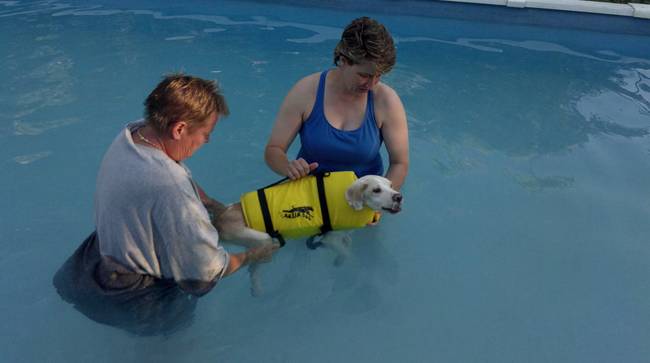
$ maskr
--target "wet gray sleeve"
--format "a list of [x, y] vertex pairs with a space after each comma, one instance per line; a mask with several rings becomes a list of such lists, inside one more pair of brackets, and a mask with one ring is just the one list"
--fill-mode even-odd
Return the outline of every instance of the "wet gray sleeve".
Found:
[[172, 277], [185, 290], [193, 294], [202, 295], [214, 287], [224, 274], [229, 262], [229, 255], [219, 243], [218, 233], [210, 221], [209, 216], [205, 208], [193, 191], [176, 188], [168, 193], [159, 197], [153, 213], [155, 233], [156, 248], [163, 275]]

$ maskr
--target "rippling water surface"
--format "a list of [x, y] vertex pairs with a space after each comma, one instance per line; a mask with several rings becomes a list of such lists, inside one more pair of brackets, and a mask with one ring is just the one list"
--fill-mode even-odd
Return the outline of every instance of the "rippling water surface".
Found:
[[[0, 229], [0, 338], [0, 354], [6, 362], [222, 361], [229, 362], [419, 362], [644, 362], [650, 355], [650, 186], [650, 37], [482, 22], [240, 2], [185, 2], [181, 5], [111, 2], [0, 1]], [[372, 14], [387, 25], [397, 39], [398, 65], [385, 79], [401, 96], [407, 110], [411, 140], [411, 171], [405, 187], [405, 212], [383, 218], [381, 226], [354, 232], [353, 258], [337, 268], [329, 251], [309, 251], [298, 241], [281, 250], [265, 269], [265, 295], [260, 298], [249, 297], [247, 277], [242, 273], [227, 279], [200, 301], [193, 326], [169, 337], [142, 338], [90, 321], [59, 298], [51, 284], [52, 275], [93, 227], [93, 197], [95, 177], [103, 153], [123, 125], [142, 116], [142, 101], [164, 73], [181, 71], [221, 81], [233, 114], [218, 124], [211, 142], [188, 162], [198, 182], [219, 200], [234, 201], [243, 193], [278, 179], [262, 163], [263, 148], [276, 112], [286, 92], [301, 76], [330, 67], [332, 51], [343, 27], [355, 16]]]

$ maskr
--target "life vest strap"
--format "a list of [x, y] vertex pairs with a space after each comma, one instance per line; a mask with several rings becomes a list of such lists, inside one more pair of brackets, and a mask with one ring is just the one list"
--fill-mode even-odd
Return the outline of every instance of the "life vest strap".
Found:
[[271, 216], [269, 210], [268, 204], [264, 190], [266, 188], [262, 188], [257, 190], [258, 197], [263, 218], [266, 231], [270, 236], [276, 238], [279, 242], [282, 248], [286, 243], [282, 235], [278, 231], [273, 228], [273, 224]]
[[332, 230], [332, 227], [328, 207], [325, 190], [324, 181], [324, 177], [327, 177], [331, 174], [327, 173], [324, 173], [316, 175], [316, 180], [318, 195], [323, 222], [323, 224], [320, 229], [322, 235]]

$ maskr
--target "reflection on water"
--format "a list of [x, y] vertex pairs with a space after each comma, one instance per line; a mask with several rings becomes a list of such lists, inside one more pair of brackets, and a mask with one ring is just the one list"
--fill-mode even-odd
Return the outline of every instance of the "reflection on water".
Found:
[[445, 176], [452, 176], [476, 168], [481, 162], [481, 153], [479, 148], [473, 145], [467, 140], [461, 143], [450, 143], [443, 139], [435, 138], [432, 140], [435, 147], [435, 152], [431, 155], [433, 163], [433, 167], [440, 173]]
[[68, 118], [66, 119], [53, 120], [38, 122], [29, 122], [15, 121], [14, 123], [15, 135], [38, 135], [50, 129], [53, 129], [69, 125], [80, 121], [78, 118]]
[[[457, 144], [505, 153], [512, 156], [528, 157], [566, 151], [591, 141], [593, 136], [602, 135], [638, 138], [648, 135], [650, 102], [647, 69], [625, 57], [621, 57], [616, 61], [597, 58], [546, 43], [544, 48], [516, 42], [517, 47], [504, 54], [489, 52], [473, 59], [468, 58], [467, 51], [447, 52], [444, 61], [437, 61], [427, 69], [421, 63], [416, 66], [417, 72], [398, 68], [385, 78], [402, 94], [410, 110], [409, 120], [413, 135], [430, 139], [433, 132], [436, 143], [443, 139], [447, 145]], [[558, 52], [554, 58], [536, 52]], [[511, 45], [511, 42], [501, 41], [498, 43]], [[648, 64], [648, 60], [639, 60], [643, 64]], [[525, 63], [534, 58], [534, 63]]]
[[50, 151], [41, 151], [43, 152], [38, 152], [33, 154], [16, 156], [13, 159], [16, 163], [24, 165], [29, 164], [37, 160], [47, 157], [53, 153]]
[[617, 84], [622, 88], [624, 94], [636, 101], [641, 106], [640, 113], [646, 116], [650, 115], [650, 68], [632, 68], [628, 69], [620, 69], [612, 79]]
[[[435, 134], [448, 144], [469, 142], [479, 148], [503, 152], [515, 156], [537, 155], [558, 152], [590, 141], [590, 135], [606, 134], [627, 137], [644, 137], [647, 133], [647, 121], [643, 120], [650, 111], [649, 60], [602, 49], [590, 52], [547, 41], [457, 37], [452, 40], [427, 36], [402, 36], [397, 32], [395, 37], [400, 49], [400, 61], [394, 71], [385, 78], [403, 97], [408, 106], [410, 124], [415, 136]], [[197, 36], [219, 35], [237, 27], [248, 26], [258, 27], [259, 31], [277, 31], [287, 27], [307, 32], [304, 38], [286, 37], [284, 41], [302, 43], [320, 43], [336, 40], [341, 28], [302, 23], [274, 20], [264, 16], [251, 15], [247, 21], [220, 15], [186, 14], [179, 15], [149, 10], [116, 10], [97, 5], [77, 6], [47, 1], [36, 4], [6, 1], [0, 15], [6, 17], [42, 13], [67, 20], [71, 17], [110, 18], [114, 25], [111, 43], [113, 55], [120, 57], [123, 65], [141, 64], [140, 51], [134, 44], [134, 31], [139, 18], [146, 17], [166, 22], [193, 21], [199, 26], [182, 34], [164, 36], [159, 40], [185, 42], [198, 40]], [[14, 93], [13, 104], [20, 106], [12, 116], [18, 134], [34, 134], [33, 125], [67, 125], [53, 120], [33, 120], [24, 118], [44, 107], [63, 106], [75, 102], [75, 77], [71, 73], [75, 67], [73, 56], [56, 44], [62, 41], [58, 33], [60, 25], [47, 25], [54, 34], [41, 34], [33, 38], [49, 44], [36, 48], [28, 58], [38, 61], [29, 72], [12, 77], [16, 85], [29, 81], [42, 85]], [[249, 58], [254, 73], [262, 73], [269, 60]], [[617, 109], [640, 122], [621, 121], [620, 117], [602, 113], [602, 111]], [[12, 69], [18, 69], [17, 58], [10, 57], [6, 64]], [[435, 60], [426, 66], [417, 60]]]
[[570, 187], [574, 184], [575, 179], [571, 177], [559, 176], [546, 176], [542, 177], [534, 175], [519, 174], [515, 174], [514, 178], [517, 183], [522, 186], [528, 190], [533, 191], [541, 191], [549, 189], [558, 189]]

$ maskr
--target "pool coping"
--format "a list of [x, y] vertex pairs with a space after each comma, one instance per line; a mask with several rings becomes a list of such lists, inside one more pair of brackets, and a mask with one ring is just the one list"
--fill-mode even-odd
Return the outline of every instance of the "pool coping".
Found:
[[633, 17], [643, 19], [650, 19], [650, 5], [633, 3], [624, 4], [610, 3], [582, 0], [440, 0], [447, 2], [453, 2], [468, 3], [486, 5], [495, 5], [516, 8], [528, 8], [567, 11]]

